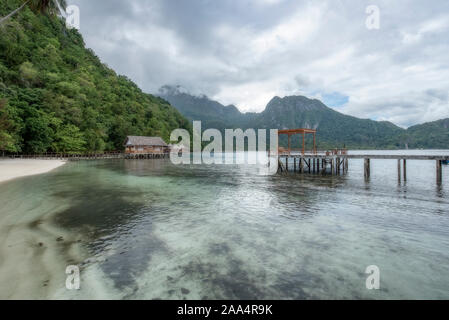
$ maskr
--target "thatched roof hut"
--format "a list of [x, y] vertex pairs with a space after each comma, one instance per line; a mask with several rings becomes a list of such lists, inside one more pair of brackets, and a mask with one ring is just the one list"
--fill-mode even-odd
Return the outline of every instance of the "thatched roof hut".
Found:
[[128, 136], [126, 139], [124, 144], [126, 153], [165, 153], [169, 152], [169, 147], [164, 140], [160, 137], [133, 136]]

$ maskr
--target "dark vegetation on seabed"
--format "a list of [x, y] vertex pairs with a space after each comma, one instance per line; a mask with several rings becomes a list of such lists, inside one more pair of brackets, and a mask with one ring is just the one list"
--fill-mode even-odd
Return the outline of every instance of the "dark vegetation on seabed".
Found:
[[[82, 37], [76, 29], [67, 29], [63, 20], [57, 16], [52, 8], [42, 9], [41, 4], [54, 1], [33, 1], [0, 25], [0, 151], [28, 153], [121, 150], [126, 135], [137, 135], [160, 136], [168, 141], [171, 131], [177, 128], [185, 128], [191, 130], [191, 124], [179, 112], [163, 99], [142, 92], [134, 83], [124, 76], [119, 75], [102, 63], [92, 50], [86, 48]], [[0, 17], [5, 16], [22, 5], [21, 0], [1, 0], [0, 5]]]
[[[449, 118], [403, 129], [390, 122], [362, 119], [340, 113], [328, 107], [318, 100], [314, 99], [309, 99], [303, 96], [274, 97], [268, 104], [262, 113], [242, 113], [233, 105], [225, 106], [204, 96], [193, 96], [178, 86], [171, 86], [167, 85], [160, 89], [159, 95], [168, 101], [190, 120], [201, 120], [203, 129], [214, 128], [222, 131], [226, 128], [275, 128], [279, 129], [308, 128], [317, 129], [318, 149], [324, 149], [342, 147], [357, 149], [366, 148], [381, 149], [379, 148], [391, 149], [416, 148], [449, 149]], [[298, 136], [292, 138], [293, 147], [299, 147], [302, 138]], [[287, 142], [285, 136], [280, 139], [280, 144], [285, 146]], [[311, 146], [310, 136], [307, 144]]]

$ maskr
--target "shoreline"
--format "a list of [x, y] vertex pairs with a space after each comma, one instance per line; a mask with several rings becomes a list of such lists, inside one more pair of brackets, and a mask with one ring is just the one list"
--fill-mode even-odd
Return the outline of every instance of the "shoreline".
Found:
[[0, 183], [13, 180], [14, 179], [22, 177], [29, 176], [37, 175], [49, 172], [67, 163], [66, 161], [60, 160], [45, 160], [23, 159], [6, 159], [4, 160], [0, 159]]
[[[102, 271], [95, 266], [91, 264], [90, 256], [84, 245], [90, 241], [78, 232], [58, 226], [55, 220], [56, 216], [70, 207], [70, 202], [46, 202], [46, 210], [41, 209], [40, 199], [21, 204], [5, 202], [0, 211], [0, 300], [35, 300], [88, 299], [113, 298], [113, 286], [99, 280], [103, 277]], [[65, 164], [67, 161], [55, 160], [33, 160], [18, 159], [14, 160], [0, 160], [0, 188], [3, 182], [22, 177], [47, 173]], [[80, 267], [82, 285], [80, 290], [69, 291], [65, 288], [67, 277], [66, 268], [71, 265]], [[22, 190], [27, 183], [25, 179], [9, 186], [3, 185], [6, 198]]]

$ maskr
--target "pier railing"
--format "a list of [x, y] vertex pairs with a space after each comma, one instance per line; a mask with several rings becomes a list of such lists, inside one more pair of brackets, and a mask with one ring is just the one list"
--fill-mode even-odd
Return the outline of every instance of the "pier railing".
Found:
[[316, 155], [321, 156], [346, 155], [348, 154], [348, 150], [344, 148], [331, 149], [325, 150], [318, 150], [304, 151], [301, 149], [292, 149], [288, 150], [281, 147], [278, 151], [278, 154], [282, 156], [289, 155], [298, 155], [311, 156]]
[[118, 151], [112, 151], [110, 152], [98, 152], [76, 153], [48, 153], [26, 154], [6, 154], [2, 157], [12, 159], [35, 159], [48, 160], [55, 159], [76, 161], [77, 160], [84, 160], [107, 159], [152, 159], [167, 158], [169, 155], [169, 153], [146, 153], [142, 154], [138, 153], [132, 154], [125, 153]]

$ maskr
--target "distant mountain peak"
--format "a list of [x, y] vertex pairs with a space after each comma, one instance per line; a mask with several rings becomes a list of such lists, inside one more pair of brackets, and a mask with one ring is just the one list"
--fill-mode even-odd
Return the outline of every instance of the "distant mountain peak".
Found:
[[292, 96], [286, 96], [282, 98], [276, 95], [268, 104], [264, 112], [284, 110], [308, 111], [319, 110], [332, 110], [327, 107], [324, 103], [319, 100], [315, 99], [311, 99], [307, 97], [299, 95], [294, 95]]

